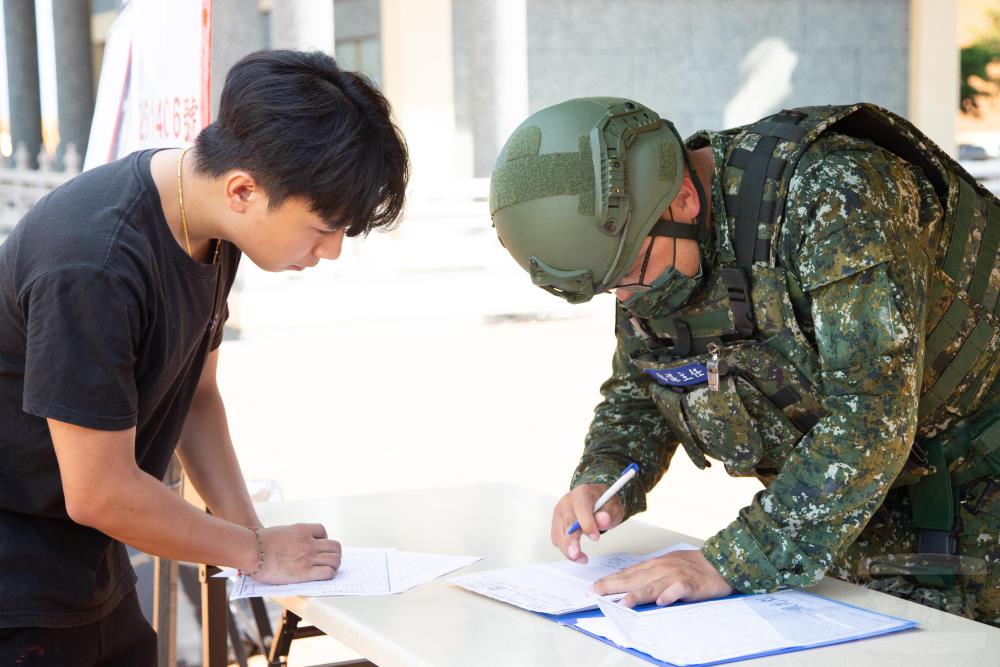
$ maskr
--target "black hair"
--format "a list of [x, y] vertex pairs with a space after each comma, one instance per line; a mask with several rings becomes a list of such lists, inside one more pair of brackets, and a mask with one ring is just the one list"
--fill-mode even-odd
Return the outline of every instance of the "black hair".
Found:
[[287, 50], [264, 50], [247, 55], [229, 70], [221, 97], [218, 118], [200, 132], [196, 140], [196, 169], [217, 178], [233, 168], [246, 169], [262, 186], [273, 209], [291, 197], [302, 197], [332, 230], [345, 227], [347, 236], [364, 235], [374, 229], [391, 229], [402, 211], [409, 174], [408, 152], [404, 138], [392, 121], [390, 105], [371, 80], [361, 74], [341, 70], [333, 58], [321, 52], [303, 52]]

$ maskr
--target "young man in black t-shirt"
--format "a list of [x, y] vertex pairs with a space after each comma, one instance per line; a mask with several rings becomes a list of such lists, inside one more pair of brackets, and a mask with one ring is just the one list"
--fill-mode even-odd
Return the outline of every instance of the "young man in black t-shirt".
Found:
[[[406, 147], [383, 96], [363, 77], [339, 70], [332, 59], [320, 53], [265, 51], [247, 56], [228, 73], [217, 120], [202, 131], [192, 149], [147, 150], [87, 172], [46, 196], [21, 220], [0, 252], [0, 664], [142, 665], [155, 663], [155, 635], [141, 616], [134, 592], [135, 577], [122, 542], [167, 558], [237, 567], [265, 582], [281, 583], [330, 578], [340, 564], [340, 547], [319, 524], [263, 527], [250, 501], [228, 432], [226, 413], [215, 379], [228, 293], [242, 254], [267, 271], [300, 270], [339, 256], [343, 239], [393, 224], [400, 213], [408, 174]], [[213, 513], [209, 515], [188, 504], [160, 482], [175, 447], [188, 476]]]

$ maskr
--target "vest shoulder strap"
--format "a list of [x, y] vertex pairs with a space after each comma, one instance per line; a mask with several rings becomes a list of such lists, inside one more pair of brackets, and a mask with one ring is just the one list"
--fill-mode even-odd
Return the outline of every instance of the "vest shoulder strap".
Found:
[[720, 267], [730, 275], [730, 308], [742, 336], [756, 336], [748, 294], [744, 295], [739, 271], [749, 276], [754, 263], [773, 266], [779, 263], [773, 241], [782, 227], [791, 179], [802, 156], [823, 133], [833, 131], [870, 141], [922, 170], [945, 209], [944, 219], [933, 228], [930, 241], [935, 257], [927, 322], [927, 349], [920, 410], [921, 436], [932, 436], [954, 421], [954, 417], [972, 414], [982, 403], [985, 392], [1000, 373], [1000, 285], [991, 277], [1000, 273], [1000, 201], [909, 121], [876, 105], [862, 103], [844, 106], [808, 107], [785, 110], [743, 128], [730, 144], [725, 160], [725, 183], [730, 194], [724, 197], [732, 253], [719, 252]]

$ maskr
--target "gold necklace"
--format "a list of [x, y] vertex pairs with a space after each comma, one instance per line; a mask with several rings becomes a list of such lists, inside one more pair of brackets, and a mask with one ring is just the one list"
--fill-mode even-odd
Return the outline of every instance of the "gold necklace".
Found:
[[[178, 200], [182, 227], [186, 248], [189, 255], [193, 258], [193, 252], [190, 244], [188, 227], [183, 195], [183, 162], [186, 155], [191, 147], [183, 149], [178, 162], [177, 180], [178, 184]], [[216, 243], [212, 261], [213, 265], [218, 259], [221, 246], [221, 239], [216, 239]]]

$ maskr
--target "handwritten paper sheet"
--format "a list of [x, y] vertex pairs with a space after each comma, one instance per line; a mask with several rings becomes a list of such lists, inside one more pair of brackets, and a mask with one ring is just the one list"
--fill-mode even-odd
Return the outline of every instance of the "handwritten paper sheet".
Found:
[[247, 597], [310, 596], [345, 595], [383, 595], [392, 593], [390, 578], [387, 549], [343, 548], [341, 565], [333, 579], [290, 584], [268, 584], [256, 581], [252, 577], [240, 576], [235, 579], [231, 599]]
[[333, 579], [290, 584], [266, 584], [245, 576], [240, 577], [230, 570], [222, 574], [234, 580], [230, 599], [249, 597], [321, 596], [344, 595], [386, 595], [405, 591], [478, 561], [481, 557], [471, 556], [458, 556], [399, 551], [389, 548], [354, 548], [348, 547], [343, 549], [341, 565]]
[[599, 579], [641, 562], [674, 550], [697, 549], [691, 545], [682, 543], [647, 555], [621, 553], [592, 557], [588, 564], [582, 565], [565, 560], [554, 562], [512, 567], [474, 573], [450, 580], [451, 583], [476, 593], [532, 611], [550, 614], [562, 614], [596, 608], [596, 598], [589, 591], [592, 584]]

